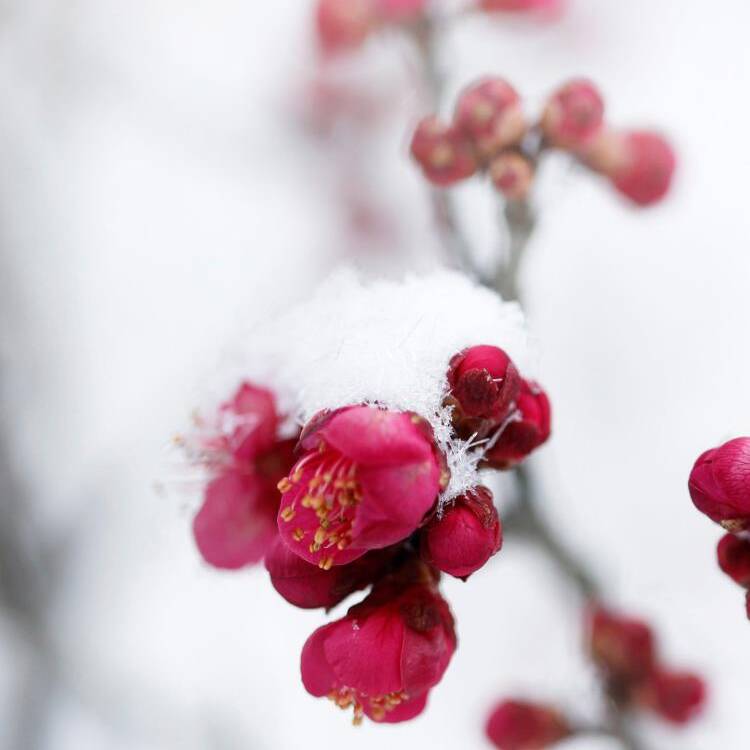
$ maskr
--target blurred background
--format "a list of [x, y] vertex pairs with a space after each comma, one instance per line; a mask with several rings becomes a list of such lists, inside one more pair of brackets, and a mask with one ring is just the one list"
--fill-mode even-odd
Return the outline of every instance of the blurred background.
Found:
[[[458, 621], [460, 649], [424, 715], [408, 725], [351, 727], [347, 716], [306, 694], [298, 678], [299, 648], [324, 615], [294, 610], [273, 592], [262, 569], [226, 575], [203, 566], [189, 534], [196, 482], [170, 449], [223, 351], [236, 345], [238, 329], [286, 307], [345, 259], [374, 270], [428, 267], [439, 254], [423, 182], [406, 155], [410, 125], [425, 112], [413, 50], [394, 34], [375, 38], [340, 75], [364, 95], [348, 127], [330, 123], [330, 94], [318, 85], [308, 0], [131, 0], [1, 0], [0, 19], [0, 746], [9, 750], [258, 750], [284, 748], [484, 748], [483, 721], [494, 699], [512, 692], [584, 708], [596, 700], [594, 678], [582, 654], [577, 598], [537, 552], [513, 542], [467, 585], [451, 579], [444, 586]], [[575, 0], [558, 23], [466, 17], [444, 36], [442, 57], [449, 97], [478, 74], [498, 73], [512, 80], [533, 107], [570, 74], [590, 75], [605, 91], [611, 121], [623, 126], [656, 126], [671, 136], [681, 157], [676, 186], [668, 202], [647, 212], [630, 209], [603, 182], [552, 160], [538, 197], [542, 220], [521, 279], [542, 358], [541, 377], [555, 405], [555, 437], [535, 460], [549, 498], [546, 513], [559, 532], [604, 577], [612, 602], [655, 623], [667, 661], [703, 672], [711, 682], [711, 706], [701, 721], [680, 733], [645, 719], [641, 731], [658, 750], [745, 749], [750, 633], [739, 589], [717, 570], [714, 558], [719, 529], [693, 510], [685, 487], [697, 453], [732, 436], [749, 433], [750, 212], [747, 208], [750, 8], [738, 0], [714, 5], [680, 0]], [[459, 189], [466, 229], [487, 258], [498, 247], [491, 200], [482, 185]], [[617, 748], [613, 741], [590, 737], [564, 745], [576, 750]]]

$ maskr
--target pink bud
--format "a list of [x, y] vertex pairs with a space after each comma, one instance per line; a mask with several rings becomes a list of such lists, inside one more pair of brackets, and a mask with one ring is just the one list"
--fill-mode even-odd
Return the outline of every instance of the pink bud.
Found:
[[581, 147], [591, 140], [603, 127], [604, 103], [598, 89], [590, 82], [584, 79], [576, 79], [567, 83], [550, 98], [544, 112], [541, 123], [544, 134], [550, 142], [560, 147], [576, 149]]
[[750, 437], [742, 437], [731, 440], [719, 447], [705, 452], [697, 460], [690, 474], [689, 489], [693, 502], [698, 509], [730, 532], [734, 533], [750, 528]]
[[486, 78], [465, 89], [460, 96], [456, 107], [454, 120], [456, 127], [472, 140], [477, 150], [483, 158], [487, 159], [501, 150], [518, 143], [526, 132], [526, 125], [518, 94], [510, 84], [501, 78]]
[[597, 606], [591, 610], [588, 617], [589, 647], [592, 658], [609, 679], [624, 682], [640, 681], [652, 672], [655, 662], [655, 653], [654, 638], [651, 628], [644, 622], [616, 614]]
[[510, 151], [499, 155], [490, 162], [489, 169], [490, 177], [496, 189], [509, 200], [523, 200], [529, 195], [534, 177], [534, 168], [532, 163], [518, 152]]
[[499, 11], [511, 12], [526, 11], [557, 11], [561, 10], [564, 4], [564, 0], [479, 0], [479, 7], [483, 10], [492, 12]]
[[727, 534], [719, 542], [717, 552], [719, 565], [723, 572], [741, 586], [750, 589], [750, 539], [741, 538], [732, 534]]
[[537, 384], [530, 381], [522, 380], [516, 403], [517, 410], [500, 429], [498, 439], [490, 438], [490, 447], [486, 452], [484, 459], [486, 465], [502, 469], [511, 468], [523, 460], [534, 450], [546, 442], [551, 433], [551, 409], [549, 400], [546, 394]]
[[336, 566], [327, 571], [304, 560], [289, 549], [278, 535], [265, 556], [265, 566], [270, 575], [272, 585], [282, 597], [295, 606], [305, 609], [322, 608], [329, 609], [337, 605], [353, 592], [367, 587], [386, 571], [396, 552], [394, 548], [372, 551], [348, 565]]
[[598, 158], [607, 170], [607, 174], [618, 191], [640, 206], [648, 206], [661, 200], [668, 193], [676, 166], [676, 158], [673, 150], [665, 139], [654, 133], [643, 131], [637, 131], [620, 135], [614, 139], [611, 133], [605, 140], [609, 153], [600, 154]]
[[377, 0], [377, 4], [380, 15], [386, 21], [392, 23], [405, 23], [412, 22], [423, 16], [428, 4], [428, 0]]
[[694, 674], [661, 670], [657, 670], [638, 691], [639, 701], [642, 705], [650, 708], [656, 713], [669, 722], [680, 725], [688, 723], [698, 715], [705, 704], [707, 695], [706, 685], [702, 678]]
[[363, 43], [378, 21], [377, 10], [374, 0], [318, 0], [316, 19], [319, 42], [323, 50], [330, 53], [353, 49], [359, 46]]
[[423, 560], [444, 572], [464, 580], [483, 566], [502, 547], [502, 529], [491, 493], [486, 487], [479, 487], [456, 499], [453, 505], [446, 509], [442, 517], [433, 519], [421, 533], [421, 555]]
[[476, 432], [481, 436], [494, 427], [502, 423], [511, 411], [520, 391], [521, 379], [517, 369], [510, 358], [502, 349], [493, 346], [481, 345], [468, 348], [453, 357], [450, 362], [447, 377], [450, 390], [448, 402], [454, 406], [453, 419], [456, 430], [465, 438]]
[[278, 524], [282, 538], [294, 553], [327, 571], [334, 565], [343, 565], [363, 555], [367, 550], [386, 547], [407, 537], [417, 528], [434, 505], [439, 492], [447, 485], [448, 475], [426, 422], [413, 414], [393, 412], [369, 406], [354, 406], [316, 416], [304, 430], [299, 444], [305, 453], [279, 485], [282, 495]]
[[435, 185], [446, 187], [472, 176], [477, 171], [477, 161], [471, 142], [454, 126], [444, 124], [436, 115], [424, 119], [418, 125], [411, 141], [411, 154], [420, 165], [426, 178]]
[[431, 580], [427, 579], [406, 586], [394, 585], [389, 581], [377, 586], [363, 602], [351, 608], [345, 617], [316, 630], [305, 643], [301, 658], [302, 681], [307, 691], [317, 697], [326, 696], [342, 709], [353, 707], [355, 724], [365, 715], [376, 721], [393, 723], [409, 720], [424, 710], [429, 690], [439, 682], [450, 661], [456, 646], [453, 616]]
[[565, 718], [555, 709], [547, 706], [514, 700], [506, 700], [497, 705], [490, 716], [486, 725], [486, 736], [500, 750], [542, 750], [555, 744], [571, 735], [571, 730]]

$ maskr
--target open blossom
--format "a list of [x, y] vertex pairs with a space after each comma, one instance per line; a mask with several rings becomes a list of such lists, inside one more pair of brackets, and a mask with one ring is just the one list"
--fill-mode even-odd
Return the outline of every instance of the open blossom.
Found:
[[278, 593], [291, 604], [304, 609], [322, 608], [329, 609], [335, 606], [352, 593], [365, 588], [381, 577], [396, 556], [396, 550], [390, 548], [383, 550], [374, 550], [346, 565], [336, 566], [327, 571], [304, 560], [289, 549], [278, 535], [265, 556], [265, 566], [270, 576], [272, 584]]
[[738, 537], [732, 534], [727, 534], [719, 542], [717, 552], [719, 565], [723, 572], [741, 586], [750, 589], [750, 539]]
[[491, 493], [486, 487], [479, 487], [456, 499], [452, 505], [446, 509], [441, 517], [436, 517], [422, 530], [420, 547], [422, 560], [453, 576], [465, 579], [478, 570], [499, 550], [502, 544], [502, 529]]
[[412, 156], [422, 169], [424, 176], [433, 184], [444, 187], [452, 185], [473, 175], [477, 171], [478, 165], [472, 142], [455, 126], [446, 124], [435, 115], [422, 119], [417, 126], [413, 135], [410, 148]]
[[414, 414], [389, 411], [371, 406], [353, 406], [317, 416], [306, 428], [300, 440], [303, 455], [279, 486], [283, 493], [278, 518], [278, 526], [282, 537], [291, 550], [307, 561], [326, 569], [352, 561], [371, 549], [386, 547], [407, 537], [420, 525], [437, 500], [438, 493], [447, 486], [448, 475], [426, 422]]
[[570, 735], [571, 730], [565, 718], [555, 709], [547, 706], [516, 700], [506, 700], [497, 705], [488, 719], [485, 731], [488, 738], [499, 750], [542, 750], [556, 744]]
[[197, 546], [206, 562], [218, 568], [235, 569], [260, 561], [277, 533], [275, 521], [280, 497], [276, 485], [293, 463], [293, 448], [296, 440], [278, 440], [277, 435], [280, 420], [272, 392], [249, 383], [243, 383], [231, 399], [220, 407], [213, 433], [203, 440], [200, 447], [201, 459], [214, 475], [205, 488], [203, 504], [193, 521], [193, 532]]
[[526, 125], [518, 93], [508, 82], [501, 78], [486, 78], [474, 84], [463, 91], [457, 102], [454, 119], [456, 127], [470, 139], [483, 158], [489, 158], [505, 148], [519, 142], [526, 131]]
[[592, 658], [608, 678], [618, 681], [635, 681], [643, 679], [653, 671], [656, 658], [653, 633], [648, 625], [641, 621], [616, 614], [601, 607], [595, 607], [589, 614], [589, 647]]
[[551, 143], [566, 148], [579, 148], [592, 139], [603, 127], [604, 107], [603, 100], [597, 88], [589, 81], [582, 79], [576, 79], [567, 83], [552, 95], [545, 108], [541, 123], [544, 134]]
[[457, 354], [451, 359], [447, 375], [449, 388], [448, 402], [453, 406], [453, 422], [458, 433], [466, 438], [475, 433], [482, 437], [491, 429], [501, 424], [510, 413], [520, 392], [521, 378], [517, 369], [508, 355], [499, 347], [482, 345], [471, 347]]
[[342, 709], [353, 707], [355, 724], [365, 715], [376, 721], [393, 723], [409, 720], [424, 710], [429, 690], [440, 681], [456, 648], [454, 621], [447, 604], [438, 592], [433, 578], [425, 566], [415, 565], [408, 581], [388, 579], [377, 585], [363, 602], [351, 608], [345, 617], [316, 630], [305, 643], [301, 658], [302, 681], [307, 691], [317, 697], [326, 696]]
[[638, 700], [641, 705], [652, 710], [662, 718], [674, 724], [682, 725], [687, 723], [696, 717], [704, 707], [707, 695], [706, 685], [702, 678], [691, 673], [662, 670], [657, 670], [638, 691]]
[[705, 452], [698, 458], [690, 474], [689, 485], [690, 494], [694, 504], [699, 510], [731, 532], [737, 532], [750, 528], [750, 437], [740, 437]]
[[534, 450], [546, 442], [551, 434], [551, 409], [549, 400], [546, 394], [537, 384], [530, 381], [522, 380], [519, 394], [516, 401], [516, 412], [500, 430], [499, 436], [490, 440], [490, 446], [484, 455], [484, 463], [495, 468], [507, 469], [513, 467], [524, 459]]

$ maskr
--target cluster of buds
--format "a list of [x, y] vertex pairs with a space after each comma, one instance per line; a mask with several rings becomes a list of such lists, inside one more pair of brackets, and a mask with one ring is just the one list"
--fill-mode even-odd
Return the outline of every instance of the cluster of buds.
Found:
[[427, 180], [440, 187], [449, 187], [478, 173], [487, 174], [496, 190], [508, 201], [524, 200], [529, 196], [541, 157], [552, 149], [565, 151], [591, 170], [606, 177], [618, 191], [636, 205], [645, 206], [656, 203], [667, 194], [675, 168], [675, 157], [670, 145], [658, 134], [646, 131], [620, 131], [612, 129], [605, 123], [603, 99], [595, 86], [587, 80], [571, 80], [552, 94], [537, 121], [529, 119], [524, 112], [519, 93], [503, 78], [485, 78], [471, 85], [459, 96], [451, 123], [433, 115], [424, 119], [417, 125], [411, 141], [411, 152]]
[[[502, 544], [502, 527], [489, 489], [477, 486], [448, 502], [439, 502], [450, 481], [446, 458], [435, 441], [430, 423], [417, 414], [358, 404], [317, 414], [293, 440], [279, 435], [281, 421], [272, 392], [245, 381], [205, 429], [197, 459], [211, 472], [204, 499], [193, 525], [197, 546], [207, 563], [222, 568], [238, 568], [264, 559], [273, 587], [288, 602], [302, 609], [331, 609], [354, 592], [369, 589], [369, 593], [342, 618], [316, 630], [304, 646], [301, 659], [303, 685], [314, 696], [330, 698], [340, 708], [353, 708], [355, 724], [365, 716], [381, 723], [411, 719], [424, 709], [429, 691], [439, 682], [457, 646], [453, 618], [437, 587], [442, 573], [466, 580], [498, 552]], [[506, 353], [496, 347], [476, 346], [455, 355], [448, 364], [446, 405], [451, 406], [456, 438], [482, 436], [487, 467], [508, 468], [519, 462], [550, 435], [550, 405], [543, 391], [523, 379]]]
[[729, 441], [719, 447], [706, 451], [697, 459], [690, 475], [689, 489], [693, 502], [698, 509], [714, 521], [722, 526], [727, 533], [719, 542], [717, 550], [719, 566], [725, 574], [746, 590], [746, 612], [750, 620], [750, 437], [741, 437]]
[[705, 704], [706, 688], [702, 678], [690, 672], [676, 671], [665, 667], [660, 660], [652, 629], [645, 623], [639, 620], [623, 616], [598, 606], [593, 606], [588, 615], [588, 646], [591, 657], [598, 668], [606, 686], [608, 696], [621, 708], [639, 708], [648, 710], [674, 725], [683, 725], [695, 718]]

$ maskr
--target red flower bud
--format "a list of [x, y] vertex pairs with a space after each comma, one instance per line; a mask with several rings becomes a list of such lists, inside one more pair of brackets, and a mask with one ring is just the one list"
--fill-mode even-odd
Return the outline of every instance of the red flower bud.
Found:
[[590, 141], [602, 128], [604, 113], [604, 103], [598, 90], [589, 80], [577, 79], [567, 83], [552, 96], [546, 106], [541, 123], [544, 134], [550, 142], [560, 147], [576, 149]]
[[377, 12], [374, 0], [319, 0], [316, 13], [316, 21], [319, 41], [322, 48], [325, 52], [336, 52], [356, 48], [363, 43], [378, 21]]
[[571, 735], [571, 730], [565, 718], [554, 708], [521, 701], [509, 700], [501, 703], [494, 709], [488, 720], [486, 727], [486, 736], [500, 750], [543, 750]]
[[604, 137], [603, 142], [608, 144], [605, 155], [600, 154], [598, 159], [617, 190], [639, 206], [647, 206], [660, 201], [668, 192], [676, 166], [676, 158], [673, 150], [665, 139], [654, 133], [643, 131], [636, 131], [613, 137], [611, 133]]
[[464, 580], [483, 566], [502, 547], [502, 528], [490, 491], [484, 487], [479, 487], [456, 499], [453, 505], [446, 509], [442, 517], [433, 519], [421, 532], [421, 555], [423, 560], [444, 572]]
[[302, 680], [307, 691], [317, 697], [326, 696], [342, 709], [353, 707], [355, 724], [365, 715], [378, 722], [400, 722], [413, 718], [424, 710], [429, 690], [439, 682], [457, 646], [453, 619], [447, 604], [438, 593], [432, 580], [426, 575], [423, 580], [405, 586], [395, 585], [390, 581], [376, 587], [362, 603], [351, 608], [345, 617], [318, 629], [310, 637], [303, 648], [301, 660]]
[[621, 682], [632, 682], [641, 680], [652, 672], [655, 662], [654, 638], [650, 627], [645, 622], [620, 616], [596, 606], [589, 614], [589, 647], [592, 658], [609, 679]]
[[727, 534], [719, 542], [717, 552], [719, 565], [723, 572], [741, 586], [750, 589], [750, 539], [741, 538], [732, 534]]
[[407, 23], [418, 19], [424, 14], [429, 0], [377, 0], [378, 9], [380, 14], [383, 19], [391, 23]]
[[496, 440], [490, 439], [490, 446], [485, 454], [484, 464], [495, 468], [506, 469], [519, 463], [538, 447], [547, 441], [551, 433], [551, 409], [548, 397], [536, 383], [522, 380], [520, 391], [516, 404], [517, 408], [516, 414], [510, 417], [506, 425], [501, 426], [499, 436]]
[[489, 167], [490, 177], [496, 189], [509, 200], [523, 200], [529, 195], [534, 175], [534, 167], [532, 163], [518, 152], [511, 151], [500, 154], [491, 161]]
[[477, 170], [477, 160], [471, 143], [454, 125], [445, 125], [436, 115], [421, 120], [414, 133], [411, 144], [411, 154], [420, 165], [426, 178], [435, 185], [446, 187], [472, 176]]
[[480, 81], [467, 88], [459, 97], [455, 112], [454, 121], [458, 129], [471, 139], [480, 155], [486, 159], [497, 153], [504, 148], [519, 143], [526, 131], [526, 124], [518, 94], [510, 84], [501, 78], [489, 78]]
[[479, 7], [483, 10], [492, 12], [497, 11], [515, 12], [520, 11], [555, 11], [563, 7], [564, 0], [479, 0]]
[[303, 432], [300, 442], [304, 454], [278, 488], [283, 492], [277, 524], [282, 537], [291, 550], [304, 559], [328, 571], [333, 565], [343, 565], [363, 555], [367, 550], [386, 547], [407, 537], [419, 526], [448, 482], [447, 472], [424, 420], [412, 414], [394, 412], [367, 406], [353, 406], [315, 417]]
[[484, 435], [492, 428], [502, 423], [511, 411], [520, 391], [521, 378], [513, 362], [503, 350], [493, 346], [473, 346], [461, 352], [451, 359], [447, 376], [450, 389], [449, 402], [454, 406], [453, 419], [456, 430], [463, 436], [467, 437], [474, 433]]
[[717, 448], [704, 452], [697, 460], [690, 474], [689, 489], [693, 502], [698, 509], [730, 532], [734, 533], [750, 528], [750, 437], [742, 437], [731, 440]]
[[291, 604], [304, 609], [322, 608], [330, 609], [342, 601], [352, 593], [367, 587], [383, 574], [394, 559], [396, 550], [392, 548], [372, 551], [348, 565], [336, 566], [329, 570], [323, 570], [318, 566], [307, 562], [290, 550], [278, 535], [265, 556], [265, 566], [270, 575], [272, 584], [278, 593]]
[[707, 691], [705, 683], [699, 676], [689, 673], [671, 672], [664, 670], [657, 670], [638, 691], [638, 699], [641, 705], [649, 708], [666, 720], [674, 724], [682, 725], [687, 723], [696, 717], [704, 706], [706, 701]]

